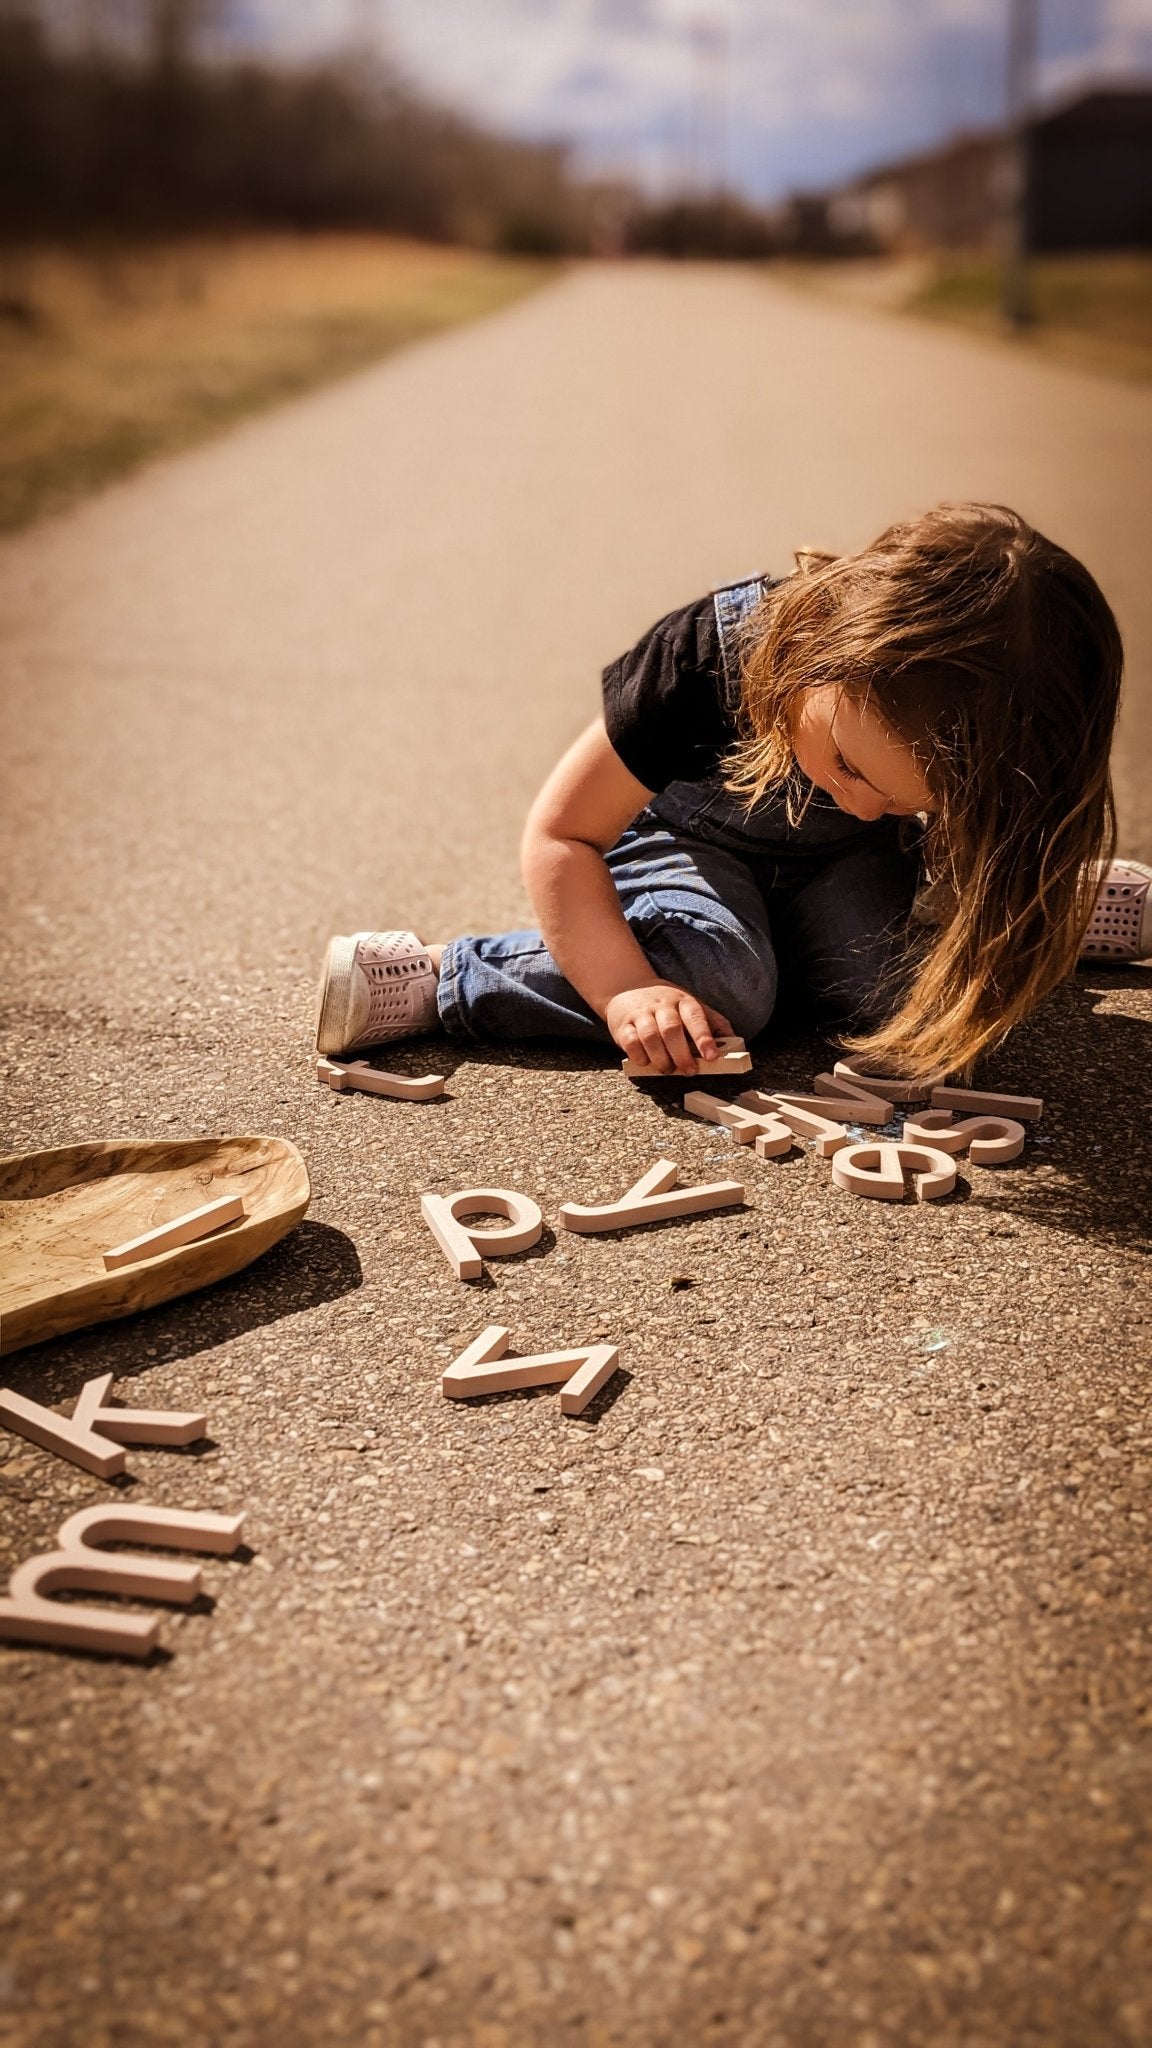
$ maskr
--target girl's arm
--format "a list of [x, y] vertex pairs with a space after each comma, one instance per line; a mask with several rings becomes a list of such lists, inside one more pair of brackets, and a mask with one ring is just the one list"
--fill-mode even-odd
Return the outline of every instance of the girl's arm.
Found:
[[729, 1021], [681, 987], [655, 979], [649, 961], [627, 925], [604, 855], [652, 795], [629, 771], [611, 747], [602, 719], [595, 721], [570, 748], [549, 777], [531, 809], [521, 844], [522, 871], [548, 948], [564, 975], [604, 1021], [626, 1055], [650, 1062], [657, 1071], [694, 1075], [696, 1065], [688, 1034], [705, 1059], [717, 1056], [715, 1032], [730, 1033]]

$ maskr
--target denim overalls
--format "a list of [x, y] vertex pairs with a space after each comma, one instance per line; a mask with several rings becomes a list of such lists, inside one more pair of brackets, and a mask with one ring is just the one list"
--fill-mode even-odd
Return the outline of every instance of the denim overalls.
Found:
[[[750, 1039], [764, 1029], [776, 1005], [779, 976], [813, 1022], [831, 1030], [875, 1023], [892, 1000], [921, 863], [896, 818], [861, 824], [815, 788], [797, 825], [788, 824], [782, 796], [772, 796], [749, 813], [716, 772], [698, 781], [676, 781], [655, 796], [605, 857], [626, 920], [653, 969], [653, 977], [682, 987], [726, 1017], [737, 1034]], [[607, 1028], [559, 971], [537, 930], [453, 940], [443, 953], [438, 996], [441, 1023], [450, 1036], [490, 1041], [552, 1036], [610, 1042]], [[714, 592], [726, 698], [734, 712], [739, 702], [739, 633], [768, 584], [756, 578]]]

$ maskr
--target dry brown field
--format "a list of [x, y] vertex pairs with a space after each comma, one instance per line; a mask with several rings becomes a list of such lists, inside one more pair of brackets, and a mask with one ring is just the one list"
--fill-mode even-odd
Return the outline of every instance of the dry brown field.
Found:
[[405, 343], [497, 309], [552, 274], [547, 264], [378, 236], [323, 233], [315, 236], [252, 235], [76, 250], [44, 247], [0, 254], [0, 530], [12, 530], [50, 512], [164, 451], [185, 447], [248, 413], [345, 374]]

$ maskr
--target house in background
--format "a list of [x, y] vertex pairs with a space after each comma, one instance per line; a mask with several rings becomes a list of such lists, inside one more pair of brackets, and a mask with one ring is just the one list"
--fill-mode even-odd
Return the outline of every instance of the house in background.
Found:
[[1028, 247], [1038, 251], [1152, 248], [1152, 87], [1141, 90], [1103, 90], [1090, 93], [1033, 120], [1027, 131], [1026, 235]]
[[[1152, 248], [1152, 87], [1092, 90], [1028, 121], [1023, 132], [1021, 170], [1025, 180], [1026, 246], [1038, 251]], [[1013, 193], [1017, 159], [1012, 141], [999, 130], [961, 135], [937, 149], [877, 167], [826, 196], [828, 227], [836, 240], [893, 252], [943, 248], [981, 248], [995, 241]]]
[[861, 239], [878, 251], [909, 252], [928, 249], [979, 247], [990, 241], [1003, 214], [1009, 190], [1010, 150], [1000, 133], [962, 134], [937, 149], [873, 168], [828, 197], [829, 224], [839, 239]]

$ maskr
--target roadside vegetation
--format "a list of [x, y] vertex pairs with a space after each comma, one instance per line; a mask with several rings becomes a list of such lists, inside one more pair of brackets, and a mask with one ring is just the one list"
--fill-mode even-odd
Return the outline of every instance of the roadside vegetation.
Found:
[[251, 411], [291, 397], [430, 333], [492, 311], [536, 284], [587, 235], [587, 202], [570, 177], [563, 150], [509, 140], [428, 101], [374, 52], [355, 43], [294, 67], [230, 48], [220, 0], [0, 0], [0, 529], [12, 530], [160, 454], [192, 443]]
[[11, 532], [160, 454], [191, 445], [232, 421], [356, 369], [411, 341], [496, 310], [542, 282], [554, 265], [379, 236], [331, 233], [312, 236], [264, 235], [182, 239], [87, 252], [27, 247], [0, 262], [0, 530]]
[[[1009, 339], [1070, 361], [1129, 377], [1152, 378], [1152, 252], [1136, 251], [1129, 255], [1073, 256], [1036, 256], [1029, 266], [1035, 318], [1031, 325]], [[1005, 332], [999, 306], [1000, 278], [996, 264], [987, 256], [962, 261], [938, 259], [930, 276], [909, 294], [904, 310], [936, 320], [950, 320], [989, 334]]]
[[24, 250], [0, 267], [0, 529], [9, 532], [63, 506], [153, 457], [189, 446], [243, 416], [364, 366], [393, 349], [505, 306], [552, 274], [548, 263], [387, 239], [383, 236], [235, 236], [226, 240], [186, 240], [89, 256], [63, 250]]
[[1001, 274], [995, 255], [986, 252], [820, 262], [785, 261], [768, 274], [860, 304], [957, 325], [1015, 348], [1034, 351], [1106, 373], [1141, 380], [1152, 379], [1152, 252], [1040, 256], [1028, 262], [1034, 318], [1023, 330], [1007, 327], [1000, 310]]

